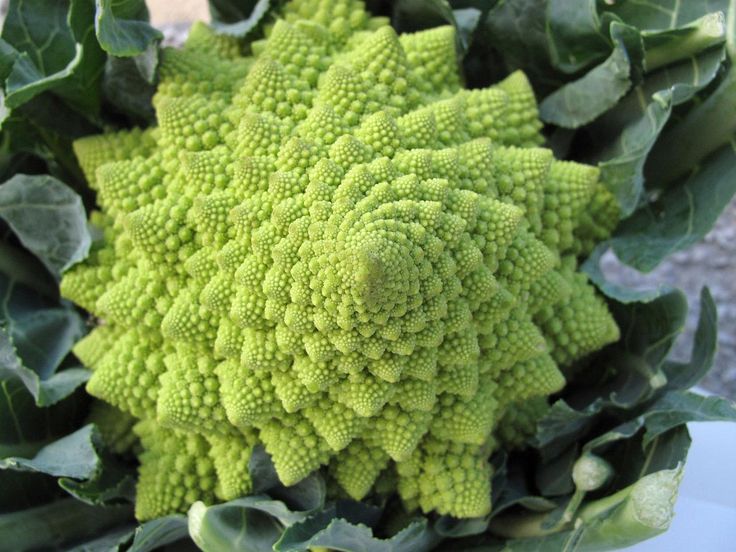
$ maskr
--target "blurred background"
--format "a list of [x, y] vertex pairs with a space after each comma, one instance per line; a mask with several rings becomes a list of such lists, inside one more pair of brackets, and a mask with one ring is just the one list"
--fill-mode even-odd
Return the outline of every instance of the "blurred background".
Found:
[[[710, 287], [718, 308], [720, 322], [719, 348], [715, 368], [700, 385], [709, 391], [736, 399], [736, 199], [725, 211], [715, 227], [703, 242], [683, 252], [676, 253], [651, 273], [644, 275], [619, 264], [610, 252], [603, 260], [604, 271], [611, 280], [634, 287], [645, 288], [661, 284], [667, 284], [684, 290], [688, 296], [691, 309], [687, 324], [687, 331], [676, 344], [674, 354], [678, 360], [689, 359], [693, 331], [697, 322], [700, 289], [706, 285]], [[164, 45], [175, 46], [184, 42], [191, 22], [198, 20], [209, 21], [207, 0], [147, 0], [152, 23], [165, 33]], [[0, 0], [0, 10], [4, 13], [8, 0]]]

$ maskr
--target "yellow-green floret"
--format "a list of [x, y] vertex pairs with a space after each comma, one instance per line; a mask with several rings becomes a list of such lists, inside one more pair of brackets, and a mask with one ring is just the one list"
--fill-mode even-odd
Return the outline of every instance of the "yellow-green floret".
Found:
[[104, 235], [87, 261], [64, 275], [62, 293], [95, 314], [101, 324], [75, 348], [79, 358], [93, 369], [88, 392], [143, 420], [136, 426], [143, 448], [136, 515], [143, 520], [186, 509], [193, 500], [222, 501], [249, 493], [248, 459], [255, 444], [263, 444], [284, 484], [294, 484], [322, 466], [347, 494], [358, 500], [372, 492], [377, 481], [393, 481], [406, 506], [461, 517], [481, 516], [490, 512], [490, 464], [499, 421], [510, 404], [550, 395], [564, 386], [561, 368], [617, 339], [619, 333], [603, 302], [576, 268], [575, 256], [593, 247], [580, 225], [596, 226], [600, 239], [608, 227], [590, 218], [591, 210], [616, 217], [594, 167], [556, 161], [542, 143], [533, 92], [520, 72], [484, 90], [462, 90], [452, 27], [443, 27], [399, 37], [383, 18], [371, 18], [359, 0], [292, 0], [246, 58], [238, 45], [198, 25], [183, 50], [165, 50], [155, 102], [157, 128], [84, 138], [74, 144], [81, 165], [97, 194], [100, 211], [91, 216]]

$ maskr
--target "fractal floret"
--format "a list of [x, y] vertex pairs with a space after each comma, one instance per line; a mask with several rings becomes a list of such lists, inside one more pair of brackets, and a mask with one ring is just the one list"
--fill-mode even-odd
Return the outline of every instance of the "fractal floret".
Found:
[[247, 494], [252, 487], [247, 465], [254, 446], [263, 445], [284, 485], [294, 484], [321, 468], [337, 493], [359, 500], [375, 491], [376, 481], [391, 481], [407, 508], [461, 517], [482, 516], [490, 511], [491, 454], [501, 441], [519, 441], [512, 427], [514, 409], [543, 399], [564, 387], [564, 376], [580, 359], [618, 339], [618, 330], [605, 304], [577, 267], [577, 260], [617, 223], [616, 204], [593, 167], [557, 160], [543, 147], [534, 95], [521, 72], [487, 89], [462, 89], [453, 29], [445, 26], [399, 37], [384, 18], [371, 17], [358, 0], [295, 0], [286, 5], [244, 56], [238, 43], [197, 24], [184, 48], [164, 50], [155, 102], [158, 127], [82, 138], [74, 149], [101, 207], [90, 219], [101, 235], [88, 260], [64, 274], [62, 292], [96, 317], [97, 327], [75, 347], [75, 355], [94, 370], [87, 391], [141, 420], [134, 427], [141, 440], [137, 516], [144, 520], [186, 509], [195, 500], [213, 503]]

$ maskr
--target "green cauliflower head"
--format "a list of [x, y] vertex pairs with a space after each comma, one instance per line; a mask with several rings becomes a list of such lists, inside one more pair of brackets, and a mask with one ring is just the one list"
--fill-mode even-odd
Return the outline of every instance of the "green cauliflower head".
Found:
[[322, 466], [346, 495], [359, 500], [371, 492], [378, 477], [388, 469], [406, 506], [461, 517], [482, 516], [490, 511], [490, 455], [500, 418], [508, 408], [550, 395], [565, 385], [561, 369], [618, 338], [618, 330], [601, 299], [576, 268], [575, 256], [592, 247], [590, 235], [605, 237], [618, 216], [595, 168], [557, 160], [543, 148], [534, 96], [524, 75], [516, 72], [494, 87], [473, 91], [461, 88], [453, 29], [447, 26], [398, 37], [384, 19], [371, 17], [358, 0], [293, 0], [246, 57], [235, 42], [197, 24], [183, 50], [165, 50], [155, 102], [158, 127], [82, 138], [74, 148], [101, 208], [91, 219], [105, 234], [86, 262], [65, 274], [62, 293], [97, 316], [101, 323], [75, 347], [76, 355], [94, 370], [87, 391], [142, 420], [136, 427], [143, 446], [136, 511], [141, 520], [185, 510], [191, 502], [225, 500], [249, 493], [248, 459], [254, 446], [263, 444], [284, 484], [294, 484]]

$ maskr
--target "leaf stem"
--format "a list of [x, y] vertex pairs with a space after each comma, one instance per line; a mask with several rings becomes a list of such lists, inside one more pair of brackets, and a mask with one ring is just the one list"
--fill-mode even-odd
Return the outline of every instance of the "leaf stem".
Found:
[[657, 187], [664, 187], [688, 173], [709, 155], [730, 142], [736, 132], [736, 34], [736, 0], [731, 0], [726, 22], [727, 50], [731, 65], [727, 73], [716, 90], [700, 104], [692, 108], [682, 120], [664, 131], [652, 151], [648, 161], [647, 179]]
[[12, 543], [14, 549], [25, 550], [40, 548], [54, 548], [66, 543], [71, 543], [86, 537], [97, 536], [106, 529], [119, 524], [133, 521], [131, 506], [100, 507], [90, 506], [71, 497], [33, 508], [0, 515], [0, 532], [5, 543]]
[[664, 43], [647, 49], [645, 55], [645, 66], [648, 73], [667, 65], [687, 59], [709, 48], [724, 43], [726, 28], [723, 12], [717, 12], [708, 14], [691, 23], [692, 30], [687, 36], [681, 40], [668, 41]]

